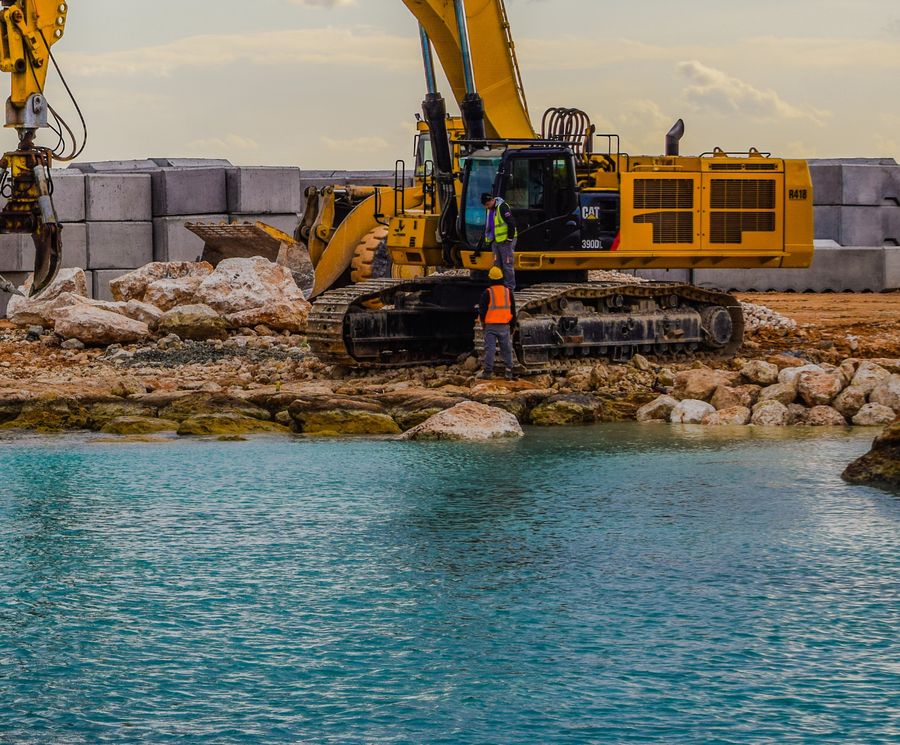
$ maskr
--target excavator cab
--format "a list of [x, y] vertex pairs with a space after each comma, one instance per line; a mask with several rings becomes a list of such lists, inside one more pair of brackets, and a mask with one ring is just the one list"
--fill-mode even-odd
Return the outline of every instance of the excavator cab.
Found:
[[557, 147], [504, 148], [478, 151], [467, 158], [464, 174], [460, 234], [467, 247], [475, 248], [482, 239], [486, 215], [480, 200], [482, 193], [489, 192], [502, 197], [510, 206], [518, 228], [520, 250], [572, 250], [580, 247], [579, 195], [573, 154], [569, 149]]

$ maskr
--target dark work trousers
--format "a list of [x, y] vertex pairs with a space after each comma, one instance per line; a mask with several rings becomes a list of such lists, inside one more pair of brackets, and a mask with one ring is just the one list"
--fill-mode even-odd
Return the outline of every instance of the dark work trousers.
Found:
[[492, 372], [494, 367], [496, 347], [499, 342], [502, 357], [508, 372], [513, 371], [513, 359], [511, 333], [509, 324], [485, 324], [484, 329], [484, 337], [485, 353], [484, 372]]
[[494, 264], [502, 269], [504, 276], [504, 285], [511, 290], [515, 290], [516, 286], [516, 282], [514, 260], [514, 255], [517, 239], [513, 239], [493, 244], [493, 252]]

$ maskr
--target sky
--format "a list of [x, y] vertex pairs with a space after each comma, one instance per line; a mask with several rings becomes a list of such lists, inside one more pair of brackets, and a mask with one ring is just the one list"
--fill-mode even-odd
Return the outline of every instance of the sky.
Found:
[[[396, 158], [411, 158], [413, 126], [425, 90], [415, 20], [400, 0], [70, 0], [67, 31], [53, 51], [87, 119], [90, 139], [81, 161], [178, 156], [224, 158], [241, 165], [295, 165], [308, 169], [391, 169]], [[600, 131], [620, 133], [623, 150], [633, 154], [661, 152], [666, 131], [679, 116], [687, 123], [682, 153], [757, 148], [781, 157], [900, 156], [900, 5], [896, 0], [637, 0], [625, 4], [598, 0], [506, 0], [532, 118], [538, 125], [542, 111], [551, 106], [577, 107], [589, 112]], [[53, 81], [46, 90], [52, 104], [73, 124], [78, 119], [61, 86]]]

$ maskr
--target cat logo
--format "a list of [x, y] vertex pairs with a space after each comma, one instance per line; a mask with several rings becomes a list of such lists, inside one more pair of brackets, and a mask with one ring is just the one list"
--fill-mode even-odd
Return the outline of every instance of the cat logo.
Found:
[[600, 218], [600, 207], [596, 206], [583, 206], [582, 209], [582, 217], [584, 221], [597, 220]]

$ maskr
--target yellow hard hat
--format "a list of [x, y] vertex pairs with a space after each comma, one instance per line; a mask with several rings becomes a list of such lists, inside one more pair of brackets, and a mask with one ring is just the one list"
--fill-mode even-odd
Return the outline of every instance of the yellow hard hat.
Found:
[[494, 265], [490, 270], [488, 275], [490, 280], [502, 280], [504, 275], [502, 269]]

